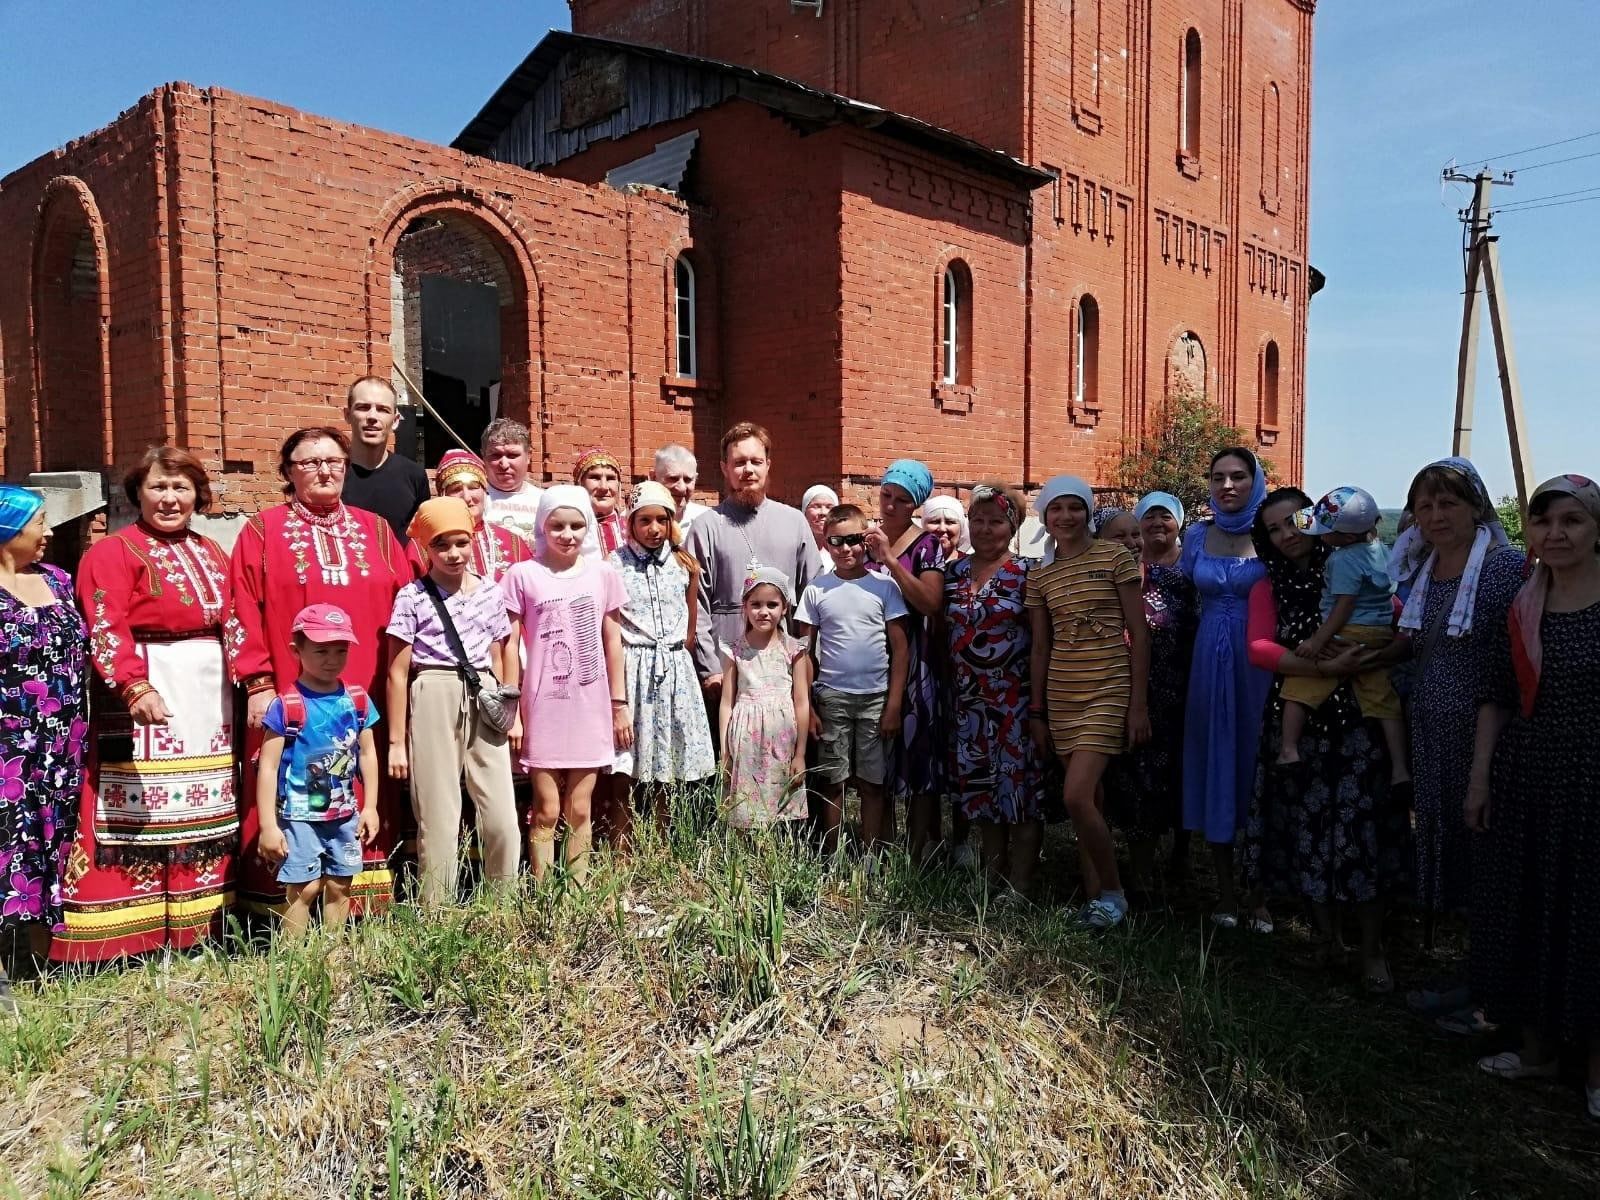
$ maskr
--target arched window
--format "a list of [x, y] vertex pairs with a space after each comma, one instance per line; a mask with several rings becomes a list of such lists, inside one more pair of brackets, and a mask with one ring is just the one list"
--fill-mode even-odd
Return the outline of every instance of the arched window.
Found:
[[1201, 39], [1196, 29], [1190, 27], [1184, 39], [1180, 105], [1180, 150], [1186, 157], [1197, 158], [1200, 150], [1202, 105], [1202, 54]]
[[681, 377], [692, 378], [697, 376], [696, 283], [694, 270], [686, 255], [678, 255], [674, 267], [675, 319], [676, 325], [675, 348], [675, 373]]
[[1269, 429], [1277, 429], [1279, 425], [1279, 395], [1280, 351], [1275, 341], [1269, 341], [1263, 350], [1261, 392], [1261, 425]]
[[1098, 365], [1100, 322], [1098, 304], [1091, 295], [1085, 294], [1078, 301], [1077, 322], [1073, 362], [1073, 404], [1076, 409], [1095, 409], [1098, 405]]
[[1276, 211], [1281, 183], [1281, 101], [1278, 85], [1268, 82], [1263, 97], [1261, 164], [1262, 177], [1261, 202], [1268, 211]]
[[941, 305], [940, 381], [946, 385], [971, 385], [971, 357], [972, 299], [971, 276], [965, 263], [955, 259], [946, 268], [942, 277]]

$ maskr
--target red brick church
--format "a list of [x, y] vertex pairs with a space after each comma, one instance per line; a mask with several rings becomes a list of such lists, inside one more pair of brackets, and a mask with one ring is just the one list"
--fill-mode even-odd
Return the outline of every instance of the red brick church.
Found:
[[[0, 441], [8, 480], [38, 471], [118, 469], [160, 439], [193, 446], [215, 467], [229, 509], [251, 509], [276, 495], [275, 447], [294, 426], [331, 419], [350, 378], [402, 368], [468, 442], [497, 413], [528, 421], [547, 478], [565, 477], [575, 448], [602, 441], [643, 474], [662, 442], [691, 444], [712, 487], [719, 430], [747, 417], [774, 429], [776, 490], [792, 498], [816, 479], [866, 485], [898, 454], [925, 456], [945, 488], [995, 474], [1033, 483], [1064, 469], [1095, 476], [1180, 383], [1204, 391], [1294, 478], [1303, 464], [1311, 0], [571, 0], [574, 33], [549, 33], [447, 148], [322, 118], [230, 92], [178, 83], [157, 88], [112, 123], [0, 179]], [[412, 408], [401, 448], [431, 462], [450, 444], [435, 421]]]

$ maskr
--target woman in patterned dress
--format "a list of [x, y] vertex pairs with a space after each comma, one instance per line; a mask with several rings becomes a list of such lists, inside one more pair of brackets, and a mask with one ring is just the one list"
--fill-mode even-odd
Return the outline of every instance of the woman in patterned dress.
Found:
[[[344, 431], [330, 427], [310, 427], [290, 435], [281, 448], [279, 466], [289, 501], [265, 510], [245, 524], [233, 549], [230, 574], [236, 617], [242, 630], [236, 666], [248, 696], [241, 827], [240, 900], [245, 909], [258, 913], [282, 910], [283, 888], [255, 852], [257, 829], [253, 762], [261, 741], [261, 721], [275, 696], [292, 688], [300, 670], [290, 634], [294, 616], [312, 603], [333, 603], [350, 615], [359, 641], [351, 646], [341, 682], [365, 688], [372, 698], [384, 695], [388, 640], [385, 631], [397, 592], [413, 577], [403, 551], [385, 520], [343, 504], [340, 495], [350, 447]], [[393, 876], [388, 857], [396, 842], [395, 823], [401, 808], [383, 763], [381, 769], [386, 794], [379, 796], [380, 833], [364, 851], [364, 867], [352, 886], [353, 911], [381, 911], [393, 898]], [[386, 759], [387, 738], [378, 737], [380, 757]]]
[[[1249, 594], [1248, 653], [1252, 666], [1275, 673], [1258, 752], [1252, 799], [1242, 839], [1241, 874], [1251, 902], [1250, 929], [1272, 932], [1269, 896], [1291, 896], [1309, 905], [1321, 940], [1320, 960], [1330, 962], [1340, 951], [1335, 916], [1340, 908], [1354, 909], [1362, 944], [1362, 980], [1369, 993], [1385, 994], [1393, 987], [1381, 937], [1385, 905], [1409, 887], [1411, 847], [1406, 809], [1392, 796], [1388, 753], [1379, 723], [1363, 717], [1351, 688], [1343, 684], [1309, 716], [1300, 744], [1300, 763], [1288, 767], [1278, 762], [1281, 700], [1277, 683], [1287, 675], [1351, 676], [1370, 666], [1358, 646], [1319, 661], [1302, 659], [1293, 652], [1320, 624], [1326, 546], [1296, 529], [1294, 516], [1311, 502], [1298, 488], [1282, 488], [1268, 494], [1256, 518], [1255, 546], [1268, 575]], [[1405, 655], [1404, 643], [1382, 653]]]
[[[1148, 704], [1152, 734], [1149, 742], [1115, 758], [1106, 772], [1106, 801], [1111, 823], [1122, 831], [1129, 844], [1132, 887], [1147, 890], [1152, 884], [1157, 842], [1180, 823], [1184, 713], [1198, 608], [1194, 586], [1176, 566], [1182, 550], [1180, 536], [1184, 514], [1182, 503], [1168, 493], [1154, 492], [1140, 499], [1128, 517], [1137, 524], [1145, 620], [1150, 640]], [[1181, 862], [1185, 857], [1175, 846], [1174, 859]]]
[[1492, 1074], [1511, 1079], [1555, 1075], [1561, 1046], [1573, 1046], [1587, 1055], [1588, 1115], [1600, 1120], [1600, 762], [1595, 753], [1600, 733], [1600, 572], [1600, 485], [1583, 476], [1566, 474], [1541, 484], [1530, 499], [1526, 532], [1537, 568], [1514, 600], [1507, 629], [1495, 631], [1495, 649], [1485, 681], [1464, 820], [1483, 840], [1475, 867], [1472, 960], [1473, 991], [1486, 1003], [1491, 1020], [1521, 1028], [1520, 1049], [1485, 1057], [1478, 1066]]
[[[73, 601], [71, 579], [59, 569], [38, 562], [49, 537], [40, 494], [18, 487], [0, 484], [0, 712], [0, 934], [20, 925], [28, 927], [34, 953], [43, 956], [52, 932], [61, 929], [63, 871], [76, 829], [87, 727], [87, 629]], [[0, 1014], [16, 1012], [5, 971], [0, 968]]]
[[1138, 563], [1123, 545], [1094, 540], [1090, 532], [1093, 494], [1087, 483], [1073, 476], [1058, 476], [1045, 483], [1034, 503], [1050, 539], [1044, 565], [1028, 574], [1025, 597], [1032, 627], [1030, 731], [1042, 753], [1058, 756], [1066, 775], [1062, 799], [1076, 831], [1087, 903], [1079, 916], [1084, 925], [1105, 930], [1123, 922], [1128, 911], [1111, 835], [1103, 815], [1101, 783], [1109, 759], [1148, 740], [1150, 732], [1147, 705], [1148, 633], [1144, 623]]
[[1007, 883], [1021, 895], [1028, 895], [1041, 841], [1046, 765], [1029, 733], [1031, 624], [1024, 602], [1028, 573], [1038, 562], [1011, 553], [1009, 546], [1024, 513], [1021, 495], [997, 485], [980, 483], [972, 492], [967, 518], [972, 551], [946, 566], [943, 619], [948, 667], [949, 756], [947, 780], [957, 810], [978, 826], [983, 866], [995, 881]]
[[906, 809], [908, 849], [914, 861], [921, 862], [936, 850], [942, 833], [939, 809], [939, 739], [936, 729], [938, 679], [929, 649], [927, 619], [939, 612], [943, 595], [945, 555], [940, 537], [917, 526], [912, 516], [932, 495], [933, 476], [923, 462], [901, 458], [887, 468], [879, 492], [879, 524], [867, 531], [868, 569], [891, 577], [899, 588], [912, 617], [905, 623], [909, 645], [909, 666], [900, 736], [891, 743], [885, 787], [886, 832], [892, 832], [895, 805], [903, 803]]
[[1463, 458], [1448, 458], [1425, 467], [1412, 481], [1406, 505], [1416, 522], [1397, 542], [1391, 558], [1393, 573], [1409, 592], [1399, 626], [1411, 636], [1417, 662], [1411, 688], [1411, 750], [1413, 762], [1418, 897], [1429, 912], [1461, 911], [1469, 906], [1475, 837], [1461, 819], [1475, 734], [1476, 710], [1495, 635], [1507, 619], [1510, 603], [1522, 582], [1525, 557], [1508, 544], [1489, 495], [1472, 463]]
[[141, 513], [137, 521], [96, 543], [82, 558], [77, 581], [78, 600], [89, 623], [94, 675], [92, 736], [77, 835], [64, 884], [64, 928], [51, 947], [59, 961], [96, 962], [162, 949], [186, 950], [203, 938], [221, 936], [234, 895], [238, 823], [232, 663], [240, 632], [233, 618], [227, 556], [216, 543], [189, 528], [193, 514], [210, 507], [210, 479], [196, 457], [181, 448], [156, 447], [125, 477], [124, 492]]

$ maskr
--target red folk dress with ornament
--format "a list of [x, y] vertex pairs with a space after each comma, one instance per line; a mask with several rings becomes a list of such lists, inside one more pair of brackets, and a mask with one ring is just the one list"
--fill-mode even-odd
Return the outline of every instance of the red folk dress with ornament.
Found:
[[[234, 898], [237, 834], [237, 759], [234, 738], [233, 660], [241, 633], [233, 617], [227, 555], [214, 541], [190, 530], [168, 536], [139, 523], [107, 536], [84, 554], [77, 577], [77, 598], [90, 628], [90, 652], [95, 670], [88, 763], [81, 792], [79, 828], [63, 878], [64, 927], [52, 941], [51, 957], [57, 961], [97, 962], [170, 947], [183, 950], [204, 937], [220, 935]], [[159, 693], [171, 716], [165, 725], [138, 725], [128, 707], [151, 689]]]
[[[480, 522], [473, 536], [469, 569], [479, 577], [490, 582], [498, 582], [512, 565], [530, 559], [532, 552], [527, 542], [507, 528]], [[414, 538], [407, 542], [407, 557], [414, 575], [419, 578], [426, 573], [425, 558], [421, 548]]]
[[[362, 686], [375, 701], [386, 694], [387, 646], [385, 631], [395, 596], [413, 574], [387, 522], [373, 514], [341, 504], [327, 511], [313, 511], [296, 500], [260, 512], [245, 525], [233, 550], [231, 573], [236, 615], [243, 631], [237, 666], [239, 676], [249, 692], [291, 690], [300, 672], [292, 641], [292, 623], [299, 610], [317, 602], [337, 605], [351, 617], [358, 643], [351, 646], [341, 682]], [[285, 891], [255, 851], [259, 829], [255, 800], [255, 761], [263, 736], [259, 729], [247, 731], [242, 780], [240, 895], [241, 905], [253, 912], [281, 911]], [[382, 761], [384, 786], [378, 800], [380, 831], [373, 844], [364, 848], [363, 868], [352, 884], [353, 911], [370, 912], [386, 909], [394, 894], [390, 861], [400, 804]], [[377, 737], [380, 760], [386, 759], [387, 737]]]

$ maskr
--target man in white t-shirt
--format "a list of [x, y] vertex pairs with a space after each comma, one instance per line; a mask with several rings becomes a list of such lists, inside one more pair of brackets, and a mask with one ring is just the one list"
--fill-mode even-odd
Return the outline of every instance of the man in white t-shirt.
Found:
[[831, 510], [825, 523], [825, 545], [835, 569], [811, 581], [804, 589], [796, 613], [796, 632], [810, 639], [819, 664], [812, 711], [813, 731], [821, 740], [817, 772], [825, 786], [822, 825], [825, 849], [831, 853], [837, 842], [846, 784], [853, 781], [862, 805], [862, 842], [872, 848], [881, 842], [884, 825], [883, 784], [886, 768], [886, 739], [899, 735], [909, 659], [905, 619], [909, 614], [898, 586], [888, 577], [866, 570], [866, 517], [857, 506], [845, 504]]
[[542, 489], [528, 479], [531, 466], [532, 441], [527, 426], [508, 418], [496, 418], [485, 430], [480, 445], [488, 479], [485, 522], [508, 528], [532, 545]]
[[668, 488], [676, 504], [675, 518], [681, 530], [687, 531], [698, 515], [708, 511], [708, 506], [695, 502], [692, 498], [697, 483], [698, 471], [697, 458], [686, 447], [675, 443], [661, 447], [654, 454], [652, 477]]

